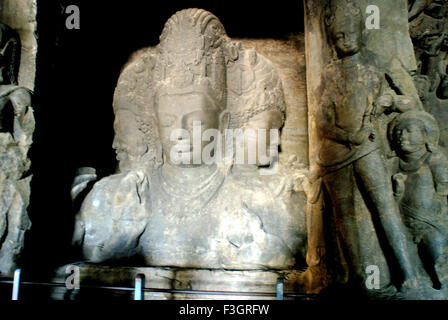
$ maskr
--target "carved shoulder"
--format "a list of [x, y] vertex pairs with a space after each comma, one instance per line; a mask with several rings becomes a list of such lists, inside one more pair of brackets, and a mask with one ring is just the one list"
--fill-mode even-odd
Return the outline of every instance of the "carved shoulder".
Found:
[[434, 180], [435, 184], [441, 183], [448, 184], [448, 161], [444, 154], [442, 152], [438, 151], [433, 151], [435, 152], [432, 152], [428, 160], [429, 160], [429, 166], [433, 175]]

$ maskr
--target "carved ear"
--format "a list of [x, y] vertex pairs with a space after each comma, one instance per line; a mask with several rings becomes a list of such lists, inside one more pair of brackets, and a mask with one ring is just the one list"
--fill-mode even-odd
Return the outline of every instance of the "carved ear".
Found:
[[229, 128], [230, 118], [230, 112], [226, 110], [222, 112], [221, 113], [219, 117], [219, 128], [221, 132], [224, 130]]
[[332, 9], [330, 5], [328, 5], [330, 4], [326, 5], [323, 12], [324, 20], [325, 27], [329, 27], [333, 24], [334, 18], [332, 11]]

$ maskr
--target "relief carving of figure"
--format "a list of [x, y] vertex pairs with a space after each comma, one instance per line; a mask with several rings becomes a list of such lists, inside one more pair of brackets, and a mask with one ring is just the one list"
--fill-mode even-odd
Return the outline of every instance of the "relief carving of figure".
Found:
[[26, 211], [28, 205], [30, 192], [30, 183], [31, 177], [26, 175], [31, 165], [28, 156], [28, 152], [31, 145], [35, 125], [33, 113], [31, 106], [31, 93], [28, 89], [18, 86], [18, 73], [20, 62], [20, 52], [21, 48], [20, 39], [16, 32], [6, 25], [0, 23], [0, 276], [11, 276], [18, 264], [23, 247], [25, 232], [32, 226]]
[[447, 202], [448, 188], [448, 162], [444, 154], [438, 148], [439, 131], [436, 120], [428, 113], [420, 111], [409, 111], [398, 115], [389, 125], [389, 138], [399, 158], [393, 175], [394, 195], [399, 203], [402, 216], [413, 237], [414, 242], [424, 248], [429, 256], [442, 288], [446, 290], [448, 275], [448, 206]]
[[[397, 287], [404, 293], [414, 294], [415, 291], [432, 292], [429, 278], [418, 258], [417, 250], [401, 218], [399, 209], [393, 195], [391, 179], [384, 157], [382, 137], [380, 130], [380, 121], [387, 121], [387, 115], [394, 112], [401, 112], [418, 108], [418, 102], [395, 91], [390, 85], [394, 80], [393, 76], [378, 68], [374, 56], [365, 49], [362, 42], [363, 21], [361, 11], [353, 1], [332, 1], [325, 18], [327, 34], [330, 43], [334, 48], [334, 59], [327, 67], [324, 75], [319, 114], [317, 124], [321, 139], [321, 146], [316, 160], [320, 168], [313, 179], [320, 177], [331, 201], [337, 233], [343, 255], [348, 267], [348, 277], [364, 287], [366, 262], [374, 253], [369, 251], [374, 245], [360, 245], [360, 238], [367, 237], [373, 241], [379, 241], [380, 236], [365, 235], [359, 234], [366, 217], [360, 218], [361, 212], [365, 206], [370, 212], [371, 217], [366, 219], [374, 221], [376, 227], [383, 231], [385, 240], [391, 248], [391, 255], [398, 263], [404, 280]], [[378, 293], [393, 294], [394, 288], [385, 286], [391, 284], [383, 283]]]

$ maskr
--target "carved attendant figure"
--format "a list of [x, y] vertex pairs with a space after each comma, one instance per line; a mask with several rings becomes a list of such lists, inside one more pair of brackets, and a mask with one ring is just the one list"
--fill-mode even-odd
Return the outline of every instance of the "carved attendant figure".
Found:
[[407, 231], [401, 220], [398, 208], [394, 200], [391, 183], [383, 159], [378, 140], [375, 118], [377, 114], [376, 105], [385, 105], [386, 96], [379, 98], [384, 91], [384, 78], [376, 68], [366, 62], [367, 53], [363, 51], [361, 40], [363, 23], [360, 10], [350, 1], [342, 1], [340, 6], [331, 7], [331, 13], [327, 18], [327, 30], [337, 54], [337, 59], [327, 67], [323, 82], [324, 86], [321, 99], [321, 113], [317, 123], [323, 140], [317, 161], [321, 168], [320, 174], [331, 199], [343, 251], [355, 278], [361, 254], [358, 250], [358, 235], [355, 229], [358, 208], [354, 196], [354, 188], [359, 188], [365, 196], [365, 200], [372, 205], [372, 214], [378, 215], [380, 223], [396, 258], [402, 270], [404, 278], [403, 289], [420, 288], [426, 276], [421, 274], [423, 269], [416, 261], [417, 253], [414, 245], [407, 235]]
[[407, 226], [411, 231], [415, 244], [421, 244], [425, 247], [431, 258], [439, 279], [445, 290], [448, 283], [448, 208], [447, 204], [448, 186], [448, 162], [445, 156], [437, 148], [439, 133], [436, 120], [426, 112], [410, 111], [397, 116], [390, 125], [389, 132], [390, 138], [399, 158], [398, 172], [393, 176], [395, 197], [399, 202], [402, 215]]

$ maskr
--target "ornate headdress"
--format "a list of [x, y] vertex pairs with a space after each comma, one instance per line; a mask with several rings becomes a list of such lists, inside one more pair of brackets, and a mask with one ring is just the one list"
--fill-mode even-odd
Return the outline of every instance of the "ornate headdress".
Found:
[[218, 110], [223, 110], [226, 106], [226, 68], [225, 45], [230, 42], [220, 21], [211, 13], [201, 9], [186, 9], [176, 13], [167, 21], [160, 37], [160, 43], [154, 48], [146, 48], [136, 52], [122, 70], [114, 96], [114, 110], [117, 117], [121, 116], [119, 110], [128, 110], [135, 115], [139, 130], [143, 133], [148, 150], [144, 157], [148, 161], [155, 159], [156, 163], [161, 161], [161, 150], [154, 110], [154, 104], [159, 95], [172, 95], [199, 92], [208, 96]]
[[241, 51], [239, 60], [235, 62], [234, 68], [230, 69], [228, 76], [230, 80], [234, 78], [238, 79], [242, 78], [246, 78], [245, 85], [236, 81], [228, 81], [228, 86], [231, 92], [229, 95], [230, 100], [229, 104], [230, 112], [230, 128], [240, 128], [256, 115], [269, 110], [276, 110], [280, 112], [284, 119], [286, 108], [281, 80], [278, 74], [272, 63], [262, 56], [257, 54], [255, 50], [250, 49]]
[[226, 68], [223, 44], [229, 41], [223, 26], [216, 16], [202, 9], [186, 9], [176, 13], [167, 21], [160, 37], [160, 42], [157, 47], [158, 59], [155, 71], [156, 90], [157, 96], [200, 92], [208, 95], [214, 103], [218, 110], [223, 110], [226, 106]]
[[325, 7], [325, 25], [330, 34], [334, 33], [334, 30], [345, 30], [350, 29], [354, 26], [359, 27], [362, 31], [362, 15], [361, 11], [355, 1], [349, 0], [331, 0], [329, 4]]

